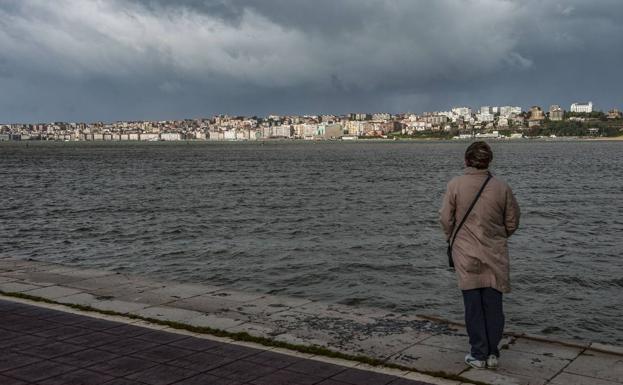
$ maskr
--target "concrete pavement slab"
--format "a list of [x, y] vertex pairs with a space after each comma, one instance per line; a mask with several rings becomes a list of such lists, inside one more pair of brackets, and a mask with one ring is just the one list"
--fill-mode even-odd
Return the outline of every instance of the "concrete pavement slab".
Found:
[[508, 345], [508, 349], [511, 351], [517, 351], [543, 355], [545, 356], [561, 358], [571, 360], [577, 357], [581, 353], [583, 349], [576, 347], [571, 347], [560, 344], [550, 343], [539, 341], [530, 340], [525, 338], [518, 338]]
[[261, 293], [244, 292], [235, 290], [223, 289], [208, 294], [206, 295], [210, 296], [236, 302], [245, 302], [254, 301], [266, 295]]
[[515, 374], [511, 374], [498, 371], [470, 369], [469, 370], [461, 374], [462, 377], [492, 385], [543, 385], [547, 383], [547, 380], [542, 378], [535, 378], [522, 376]]
[[409, 380], [421, 382], [433, 382], [437, 385], [468, 385], [470, 384], [457, 381], [434, 377], [424, 374], [416, 372], [408, 372], [404, 374], [404, 378]]
[[276, 336], [274, 338], [275, 341], [282, 342], [293, 345], [325, 347], [325, 348], [329, 347], [329, 343], [326, 338], [319, 337], [315, 337], [310, 335], [306, 336], [299, 334], [284, 333]]
[[40, 285], [27, 284], [13, 281], [14, 282], [10, 282], [0, 283], [0, 291], [7, 292], [22, 293], [27, 291], [42, 288], [40, 287], [44, 287]]
[[573, 361], [564, 371], [570, 373], [616, 382], [623, 383], [623, 356], [619, 355], [609, 354], [592, 351], [586, 351]]
[[466, 353], [470, 351], [469, 338], [467, 334], [461, 333], [457, 333], [455, 334], [441, 334], [433, 335], [426, 339], [421, 342], [422, 344], [432, 346], [441, 347], [446, 349], [458, 351]]
[[310, 299], [283, 296], [267, 295], [263, 295], [263, 296], [250, 302], [258, 307], [271, 308], [292, 308], [304, 305], [312, 302]]
[[363, 335], [350, 341], [346, 341], [341, 347], [340, 351], [349, 353], [355, 355], [371, 356], [382, 359], [386, 359], [399, 353], [410, 347], [427, 339], [432, 336], [430, 334], [417, 332], [413, 332], [373, 335], [369, 336]]
[[57, 298], [55, 300], [60, 303], [67, 304], [71, 304], [85, 306], [90, 306], [98, 301], [97, 297], [91, 294], [82, 292], [80, 293]]
[[268, 326], [251, 322], [245, 322], [226, 329], [226, 331], [233, 333], [237, 333], [244, 332], [249, 334], [249, 335], [257, 337], [270, 338], [280, 333], [275, 333], [275, 329]]
[[201, 327], [208, 327], [213, 329], [224, 330], [243, 324], [246, 320], [237, 320], [229, 318], [215, 316], [215, 315], [207, 314], [209, 315], [202, 315], [192, 318], [186, 320], [185, 323], [192, 326]]
[[282, 341], [290, 340], [294, 341], [298, 340], [303, 341], [310, 341], [313, 345], [327, 347], [336, 351], [349, 351], [344, 348], [344, 337], [332, 330], [328, 329], [313, 329], [303, 326], [298, 329], [291, 329], [274, 337], [276, 339]]
[[92, 277], [88, 277], [82, 280], [74, 281], [67, 285], [67, 286], [79, 289], [86, 290], [95, 290], [105, 288], [118, 288], [118, 287], [130, 284], [133, 282], [133, 278], [124, 275], [118, 274], [110, 273], [107, 275], [99, 275]]
[[111, 299], [126, 300], [130, 301], [129, 296], [137, 296], [156, 287], [151, 283], [140, 280], [134, 280], [127, 284], [120, 284], [117, 286], [100, 287], [102, 288], [88, 290], [92, 293], [100, 297]]
[[621, 385], [623, 382], [617, 382], [601, 379], [563, 372], [558, 375], [551, 380], [548, 384], [555, 385]]
[[185, 309], [190, 309], [206, 313], [220, 313], [230, 311], [237, 311], [242, 303], [208, 295], [201, 295], [169, 303], [168, 302], [167, 306]]
[[335, 304], [328, 304], [314, 301], [297, 307], [293, 309], [300, 313], [304, 313], [320, 317], [321, 318], [328, 318], [348, 320], [362, 324], [375, 322], [374, 318], [367, 314], [358, 314], [354, 312], [347, 312], [343, 306]]
[[30, 279], [21, 279], [17, 281], [14, 282], [18, 282], [22, 283], [32, 285], [43, 287], [55, 286], [56, 284], [52, 282], [41, 281]]
[[623, 346], [617, 346], [599, 343], [592, 343], [589, 350], [594, 350], [599, 351], [604, 353], [608, 353], [622, 355], [623, 357]]
[[111, 311], [123, 314], [128, 313], [132, 313], [150, 306], [149, 304], [116, 300], [98, 300], [90, 305], [100, 310]]
[[203, 313], [196, 311], [177, 308], [154, 306], [135, 310], [131, 313], [139, 316], [166, 321], [170, 321], [184, 323], [189, 320], [203, 316]]
[[502, 350], [500, 359], [498, 372], [505, 373], [527, 377], [535, 380], [548, 380], [552, 378], [569, 364], [569, 360], [553, 357], [546, 356], [539, 354], [507, 350]]
[[48, 299], [55, 299], [81, 293], [82, 291], [78, 289], [69, 288], [61, 286], [50, 286], [27, 291], [25, 294], [31, 295]]
[[[240, 303], [230, 301], [233, 307], [230, 309], [234, 309], [238, 313], [246, 315], [248, 319], [252, 319], [255, 317], [263, 317], [272, 314], [284, 311], [291, 309], [291, 308], [284, 305], [276, 305], [268, 307], [260, 305], [255, 301]], [[219, 313], [223, 312], [224, 307], [221, 306], [221, 310]]]
[[151, 290], [150, 292], [157, 294], [169, 296], [177, 300], [182, 299], [193, 297], [200, 295], [214, 292], [223, 289], [217, 286], [194, 284], [169, 283], [160, 286], [160, 287]]
[[177, 301], [178, 299], [169, 295], [154, 292], [150, 290], [139, 291], [129, 290], [120, 293], [117, 289], [114, 298], [116, 299], [128, 301], [133, 302], [138, 302], [145, 303], [149, 304], [153, 306], [165, 305], [171, 302]]
[[464, 362], [465, 352], [461, 352], [444, 348], [419, 344], [417, 344], [391, 357], [386, 362], [396, 364], [422, 371], [433, 372], [443, 372], [456, 375], [465, 370], [466, 366]]
[[0, 276], [0, 284], [4, 283], [17, 281], [17, 278], [15, 278], [7, 276]]

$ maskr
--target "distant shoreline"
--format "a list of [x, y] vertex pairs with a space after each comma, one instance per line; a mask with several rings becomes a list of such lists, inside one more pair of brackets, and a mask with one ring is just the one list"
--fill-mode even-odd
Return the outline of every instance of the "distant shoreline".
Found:
[[588, 138], [587, 138], [583, 140], [601, 141], [623, 141], [623, 136], [619, 136], [615, 137], [606, 137]]
[[564, 136], [552, 138], [548, 137], [535, 137], [513, 138], [504, 137], [494, 138], [429, 138], [400, 138], [396, 139], [384, 138], [369, 138], [352, 140], [336, 139], [316, 139], [312, 140], [298, 139], [288, 139], [284, 138], [249, 140], [205, 140], [189, 139], [166, 141], [124, 140], [72, 140], [68, 141], [54, 140], [40, 140], [36, 139], [22, 140], [8, 140], [0, 141], [0, 143], [27, 143], [87, 143], [110, 144], [161, 143], [210, 143], [214, 144], [221, 143], [317, 143], [362, 143], [381, 142], [385, 143], [406, 142], [466, 142], [476, 140], [490, 140], [496, 142], [516, 142], [539, 141], [555, 142], [576, 141], [623, 141], [623, 135], [615, 137], [592, 137]]

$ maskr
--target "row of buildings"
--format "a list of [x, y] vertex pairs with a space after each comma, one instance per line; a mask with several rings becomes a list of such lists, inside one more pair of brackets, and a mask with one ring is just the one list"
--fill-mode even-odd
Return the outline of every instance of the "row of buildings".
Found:
[[[573, 103], [568, 113], [558, 105], [553, 105], [546, 111], [535, 105], [527, 111], [518, 106], [483, 106], [475, 110], [468, 107], [455, 107], [445, 111], [427, 112], [419, 114], [410, 113], [400, 114], [378, 113], [374, 114], [356, 113], [341, 115], [321, 115], [248, 117], [220, 115], [209, 118], [165, 121], [125, 121], [110, 123], [99, 122], [91, 123], [70, 123], [64, 122], [29, 124], [0, 124], [0, 140], [26, 140], [30, 139], [76, 141], [158, 141], [203, 140], [228, 141], [239, 140], [256, 140], [276, 138], [309, 139], [344, 139], [364, 137], [384, 137], [391, 133], [406, 135], [439, 131], [452, 131], [456, 134], [478, 132], [483, 134], [506, 129], [516, 132], [540, 125], [546, 120], [559, 121], [566, 119], [575, 120], [592, 119], [593, 103]], [[621, 112], [613, 108], [606, 116], [610, 119], [621, 119]]]
[[[546, 119], [553, 121], [561, 121], [565, 120], [574, 121], [581, 121], [581, 122], [595, 118], [590, 115], [594, 112], [592, 102], [585, 103], [573, 103], [570, 108], [569, 115], [560, 105], [551, 105], [546, 113], [538, 106], [533, 106], [528, 113], [528, 127], [540, 126]], [[619, 109], [612, 109], [606, 114], [604, 114], [606, 119], [611, 119], [611, 120], [623, 118], [623, 115]]]

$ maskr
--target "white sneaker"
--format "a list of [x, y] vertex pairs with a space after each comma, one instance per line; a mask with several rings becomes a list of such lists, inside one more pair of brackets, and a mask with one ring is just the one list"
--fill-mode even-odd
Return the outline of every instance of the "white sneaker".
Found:
[[469, 366], [476, 369], [484, 369], [486, 368], [487, 362], [483, 360], [479, 360], [475, 358], [470, 354], [469, 354], [465, 356], [465, 363]]
[[486, 361], [486, 367], [490, 369], [495, 370], [498, 368], [498, 360], [497, 356], [493, 355], [489, 355]]

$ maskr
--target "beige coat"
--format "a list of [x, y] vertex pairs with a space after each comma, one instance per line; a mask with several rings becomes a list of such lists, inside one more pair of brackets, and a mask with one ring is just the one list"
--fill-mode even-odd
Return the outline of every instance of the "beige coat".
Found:
[[[466, 290], [485, 287], [492, 287], [504, 293], [510, 292], [509, 260], [507, 242], [507, 238], [514, 233], [519, 224], [520, 209], [510, 187], [497, 177], [492, 177], [478, 201], [457, 235], [453, 249], [453, 257], [460, 290]], [[487, 171], [468, 167], [464, 175], [453, 178], [448, 184], [440, 214], [440, 220], [447, 239], [450, 239], [454, 229], [460, 222], [486, 178]]]

